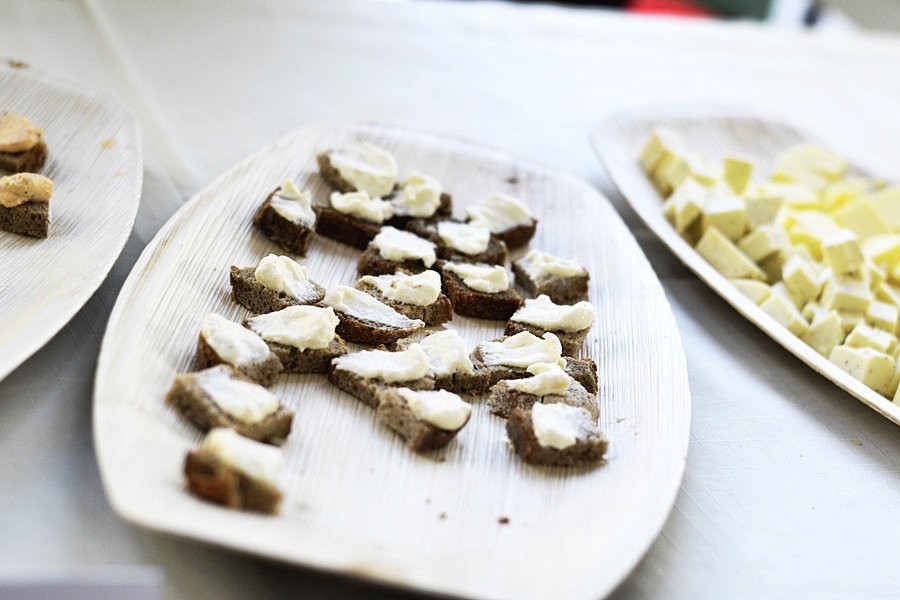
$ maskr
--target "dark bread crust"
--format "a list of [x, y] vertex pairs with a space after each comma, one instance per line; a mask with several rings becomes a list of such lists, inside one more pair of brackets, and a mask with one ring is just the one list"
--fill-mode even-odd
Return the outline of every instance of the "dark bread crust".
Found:
[[531, 225], [520, 225], [510, 229], [494, 234], [506, 243], [507, 248], [511, 251], [524, 246], [532, 239], [536, 231], [537, 219], [532, 219]]
[[381, 400], [381, 394], [386, 390], [396, 387], [406, 387], [419, 390], [434, 390], [434, 381], [431, 377], [427, 377], [412, 381], [388, 383], [375, 379], [368, 379], [350, 371], [338, 368], [332, 363], [329, 368], [328, 379], [333, 385], [346, 392], [373, 408], [377, 408]]
[[249, 477], [220, 460], [215, 454], [205, 450], [196, 450], [188, 453], [183, 467], [188, 490], [202, 499], [234, 509], [240, 509], [270, 514], [277, 514], [283, 494], [278, 489], [267, 482]]
[[[438, 257], [444, 261], [493, 264], [504, 265], [508, 256], [507, 245], [495, 235], [491, 235], [487, 249], [483, 252], [473, 255], [464, 254], [445, 244], [441, 239], [437, 230], [437, 225], [440, 220], [430, 219], [413, 219], [406, 226], [407, 230], [436, 244]], [[461, 222], [453, 219], [440, 219], [458, 222]]]
[[584, 340], [591, 328], [588, 328], [574, 332], [558, 330], [547, 330], [536, 326], [511, 319], [507, 324], [504, 333], [505, 336], [510, 336], [525, 331], [527, 331], [539, 337], [548, 332], [552, 333], [559, 338], [564, 356], [576, 356], [580, 353]]
[[397, 327], [365, 320], [339, 311], [334, 311], [340, 321], [336, 329], [337, 334], [344, 339], [351, 342], [368, 345], [390, 344], [421, 330], [425, 327], [424, 322], [408, 327]]
[[341, 176], [337, 168], [332, 165], [330, 161], [330, 151], [326, 151], [318, 154], [316, 158], [319, 169], [320, 176], [327, 182], [330, 187], [342, 193], [356, 192], [356, 188]]
[[581, 275], [570, 277], [552, 277], [538, 281], [532, 279], [527, 273], [523, 265], [523, 258], [512, 262], [512, 266], [516, 283], [529, 294], [535, 297], [542, 294], [547, 295], [555, 304], [572, 304], [588, 298], [588, 288], [590, 276], [586, 271]]
[[201, 332], [198, 337], [195, 365], [198, 370], [203, 370], [221, 364], [227, 364], [247, 377], [264, 386], [268, 386], [272, 384], [283, 369], [282, 362], [276, 354], [271, 351], [265, 360], [239, 367], [223, 360], [208, 343]]
[[425, 306], [410, 304], [394, 301], [383, 296], [377, 287], [357, 280], [356, 288], [367, 293], [395, 310], [411, 319], [423, 320], [426, 325], [437, 325], [452, 320], [452, 305], [446, 295], [440, 293], [435, 302]]
[[454, 430], [443, 430], [417, 417], [410, 408], [406, 400], [394, 389], [385, 389], [381, 391], [376, 413], [379, 420], [398, 433], [405, 439], [409, 448], [416, 452], [423, 452], [440, 448], [447, 445], [465, 425], [469, 419], [458, 428]]
[[[294, 346], [270, 341], [264, 339], [272, 353], [276, 355], [283, 367], [285, 373], [308, 374], [306, 373], [321, 374], [328, 373], [333, 358], [347, 353], [346, 345], [339, 335], [335, 335], [328, 347], [317, 349], [300, 349]], [[242, 325], [252, 330], [249, 323], [250, 319], [245, 319]]]
[[556, 395], [538, 396], [511, 388], [506, 380], [501, 381], [491, 387], [487, 402], [492, 413], [507, 419], [515, 407], [529, 409], [536, 403], [552, 404], [557, 403], [562, 403], [586, 409], [596, 421], [599, 417], [599, 407], [594, 395], [590, 394], [580, 383], [572, 379], [569, 388], [564, 395]]
[[282, 188], [278, 187], [267, 196], [254, 217], [253, 223], [258, 228], [271, 240], [287, 251], [300, 256], [305, 256], [315, 231], [315, 226], [311, 227], [291, 222], [280, 215], [271, 207], [271, 201], [274, 196]]
[[460, 277], [446, 270], [441, 270], [444, 293], [448, 296], [455, 311], [461, 315], [484, 319], [506, 320], [522, 305], [522, 298], [511, 288], [501, 293], [485, 293], [474, 290], [465, 285]]
[[474, 373], [470, 374], [464, 373], [456, 373], [448, 375], [432, 375], [435, 380], [435, 388], [444, 390], [459, 394], [480, 394], [486, 391], [490, 385], [490, 372], [487, 368], [480, 364], [473, 363], [474, 369]]
[[564, 449], [548, 448], [540, 445], [534, 433], [531, 410], [524, 410], [518, 407], [513, 409], [506, 426], [509, 439], [517, 453], [526, 463], [537, 465], [571, 467], [581, 467], [595, 465], [601, 462], [608, 447], [608, 441], [599, 430], [592, 432], [584, 439], [578, 439], [574, 445]]
[[339, 212], [330, 206], [319, 204], [312, 207], [317, 216], [316, 233], [323, 236], [358, 249], [364, 250], [381, 229], [381, 225], [353, 217]]
[[49, 202], [26, 202], [15, 207], [7, 208], [0, 205], [0, 229], [13, 233], [21, 234], [39, 238], [48, 238], [50, 222], [50, 209]]
[[295, 299], [266, 287], [255, 279], [255, 267], [240, 268], [232, 265], [230, 272], [230, 278], [234, 300], [256, 314], [261, 314], [273, 312], [292, 306], [311, 305], [319, 302], [325, 297], [325, 288], [310, 280], [310, 290], [308, 296], [300, 299]]
[[48, 149], [44, 141], [40, 140], [34, 147], [28, 150], [19, 152], [0, 152], [0, 171], [4, 171], [13, 174], [22, 172], [37, 173], [45, 164], [48, 153]]
[[426, 266], [422, 260], [418, 259], [407, 260], [399, 262], [386, 259], [382, 257], [379, 250], [370, 244], [360, 256], [358, 260], [357, 271], [360, 275], [380, 275], [393, 274], [397, 271], [402, 270], [412, 274], [416, 274], [429, 270], [430, 266]]
[[[195, 382], [198, 373], [189, 373], [176, 376], [171, 387], [165, 397], [165, 401], [176, 407], [188, 421], [204, 432], [216, 427], [227, 427], [246, 437], [259, 441], [276, 444], [283, 442], [290, 432], [294, 413], [281, 404], [276, 412], [255, 423], [245, 423], [234, 418], [219, 407]], [[253, 381], [229, 366], [233, 378]]]

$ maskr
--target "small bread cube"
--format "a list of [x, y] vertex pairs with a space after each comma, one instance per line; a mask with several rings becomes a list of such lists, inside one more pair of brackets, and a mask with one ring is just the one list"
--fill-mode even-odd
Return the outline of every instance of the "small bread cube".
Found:
[[411, 273], [419, 273], [432, 267], [436, 260], [436, 247], [434, 243], [407, 231], [400, 230], [390, 226], [385, 226], [373, 239], [358, 260], [357, 271], [362, 275], [377, 275], [394, 274], [398, 269]]
[[528, 331], [539, 337], [548, 332], [553, 333], [560, 339], [564, 356], [577, 356], [595, 319], [595, 310], [589, 302], [582, 301], [572, 305], [555, 304], [547, 295], [541, 295], [534, 299], [526, 299], [523, 305], [511, 316], [503, 335], [511, 336], [524, 331]]
[[508, 255], [507, 246], [500, 238], [490, 232], [489, 227], [482, 223], [467, 223], [451, 219], [415, 219], [407, 222], [406, 229], [415, 234], [436, 244], [438, 258], [455, 262], [466, 262], [504, 265]]
[[561, 404], [539, 404], [534, 405], [531, 409], [514, 408], [507, 423], [507, 432], [514, 449], [525, 462], [536, 465], [547, 465], [569, 467], [583, 467], [600, 463], [608, 447], [608, 441], [599, 430], [596, 419], [585, 409]]
[[328, 373], [332, 359], [347, 352], [344, 342], [335, 332], [340, 321], [332, 308], [315, 306], [290, 306], [278, 311], [259, 315], [245, 320], [244, 326], [261, 337], [271, 350], [279, 359], [286, 373]]
[[448, 444], [467, 423], [471, 415], [472, 407], [455, 394], [444, 390], [418, 390], [404, 387], [382, 389], [378, 394], [379, 402], [376, 413], [379, 419], [403, 437], [410, 449], [416, 452], [423, 452], [440, 448]]
[[562, 258], [537, 250], [532, 250], [522, 258], [513, 262], [512, 266], [517, 284], [532, 296], [546, 295], [556, 304], [570, 304], [587, 298], [590, 275], [585, 268], [580, 265], [576, 259]]
[[287, 251], [304, 257], [315, 231], [316, 215], [312, 208], [311, 192], [301, 192], [292, 181], [288, 180], [268, 195], [254, 217], [254, 224], [268, 237]]
[[271, 385], [283, 368], [282, 362], [261, 337], [252, 331], [215, 313], [210, 313], [204, 318], [199, 335], [196, 356], [196, 367], [201, 370], [220, 364], [228, 364], [246, 376], [265, 386]]
[[289, 306], [310, 305], [321, 301], [325, 295], [324, 288], [309, 278], [307, 267], [298, 264], [289, 257], [270, 254], [262, 259], [257, 267], [242, 268], [231, 266], [230, 279], [234, 301], [255, 313], [259, 314], [277, 311]]
[[522, 305], [522, 299], [516, 291], [510, 287], [506, 269], [499, 265], [488, 265], [465, 263], [441, 262], [439, 266], [442, 273], [442, 282], [444, 292], [450, 300], [456, 313], [482, 319], [506, 320]]
[[357, 281], [356, 288], [365, 292], [409, 318], [421, 320], [427, 325], [437, 325], [452, 320], [452, 306], [448, 297], [441, 292], [441, 276], [436, 271], [428, 270], [417, 274], [401, 272], [376, 276], [367, 275]]
[[387, 387], [404, 387], [421, 390], [430, 390], [434, 388], [434, 379], [429, 376], [429, 359], [419, 344], [412, 344], [407, 349], [396, 352], [391, 352], [384, 350], [370, 350], [346, 354], [332, 360], [328, 378], [331, 383], [373, 408], [377, 408], [380, 402], [380, 394]]

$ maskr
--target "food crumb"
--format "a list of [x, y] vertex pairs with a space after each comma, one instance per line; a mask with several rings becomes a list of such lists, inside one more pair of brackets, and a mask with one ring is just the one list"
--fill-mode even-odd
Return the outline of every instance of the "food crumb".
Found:
[[513, 185], [517, 184], [519, 180], [517, 176], [512, 176], [506, 179], [507, 183]]
[[508, 517], [504, 516], [502, 516], [498, 518], [498, 523], [504, 525], [509, 524], [510, 521]]
[[443, 512], [439, 514], [439, 518], [440, 520], [444, 520], [447, 518], [447, 514], [444, 512]]
[[856, 439], [851, 439], [851, 441], [854, 445], [861, 446], [862, 444], [860, 440]]
[[426, 498], [425, 501], [426, 504], [429, 505], [431, 504], [431, 498]]
[[110, 138], [101, 142], [100, 147], [105, 150], [111, 149], [111, 148], [115, 146], [116, 142], [116, 140], [112, 138]]
[[121, 171], [117, 171], [115, 174], [116, 177], [120, 177], [124, 176], [124, 173]]
[[626, 420], [626, 418], [624, 417], [620, 417], [616, 419], [617, 424], [618, 423], [620, 423]]
[[9, 67], [16, 69], [23, 69], [29, 66], [27, 62], [23, 61], [17, 60], [10, 58], [5, 61]]

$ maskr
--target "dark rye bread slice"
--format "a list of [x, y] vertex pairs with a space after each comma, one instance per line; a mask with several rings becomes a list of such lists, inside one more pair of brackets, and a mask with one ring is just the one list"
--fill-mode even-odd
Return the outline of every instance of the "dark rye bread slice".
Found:
[[507, 320], [522, 305], [522, 298], [511, 287], [504, 292], [494, 293], [486, 293], [475, 290], [465, 285], [462, 279], [454, 273], [441, 269], [443, 292], [448, 296], [456, 313], [461, 315], [484, 319]]
[[[442, 193], [440, 199], [440, 203], [435, 212], [429, 219], [433, 219], [452, 216], [452, 197], [446, 193]], [[395, 215], [386, 221], [385, 224], [400, 229], [408, 228], [408, 224], [414, 220], [420, 219], [418, 217], [403, 215]], [[387, 200], [395, 200], [398, 194], [402, 193], [402, 189], [398, 186]]]
[[530, 241], [536, 232], [537, 220], [533, 219], [530, 225], [520, 225], [495, 234], [498, 238], [505, 242], [507, 248], [511, 251], [524, 246]]
[[319, 204], [312, 207], [317, 216], [316, 233], [325, 237], [364, 251], [380, 230], [382, 225], [340, 213], [329, 205]]
[[507, 380], [500, 381], [491, 387], [487, 402], [492, 413], [503, 418], [509, 418], [513, 408], [529, 409], [537, 402], [548, 404], [561, 403], [582, 408], [588, 411], [595, 420], [599, 417], [599, 407], [595, 395], [591, 394], [577, 381], [572, 379], [569, 387], [565, 394], [540, 396], [532, 394], [512, 388]]
[[[165, 401], [173, 405], [192, 423], [200, 430], [204, 432], [216, 427], [227, 427], [248, 438], [267, 443], [280, 444], [290, 433], [293, 417], [293, 413], [281, 404], [276, 411], [261, 421], [254, 423], [246, 423], [236, 419], [221, 409], [212, 399], [196, 382], [197, 373], [190, 373], [176, 376], [171, 387], [165, 397]], [[229, 366], [233, 378], [252, 381]]]
[[0, 152], [0, 170], [12, 174], [21, 172], [36, 173], [44, 166], [48, 153], [48, 149], [44, 141], [40, 140], [34, 147], [29, 150], [20, 152]]
[[310, 227], [301, 223], [294, 223], [278, 214], [271, 205], [271, 201], [274, 196], [281, 188], [279, 187], [267, 196], [254, 217], [253, 223], [258, 228], [270, 239], [287, 251], [300, 256], [305, 256], [315, 231], [314, 227]]
[[406, 442], [408, 447], [415, 452], [424, 452], [437, 449], [446, 446], [468, 422], [468, 417], [461, 427], [451, 430], [445, 430], [417, 417], [410, 408], [406, 400], [394, 388], [385, 388], [380, 391], [376, 414], [379, 420], [398, 433]]
[[48, 238], [50, 223], [50, 209], [49, 202], [26, 202], [18, 206], [9, 208], [0, 206], [0, 229], [13, 233], [21, 234], [39, 238]]
[[[489, 388], [491, 375], [490, 370], [481, 362], [471, 358], [473, 366], [473, 373], [465, 373], [461, 372], [439, 375], [430, 371], [429, 376], [434, 379], [434, 389], [441, 389], [458, 394], [481, 394]], [[412, 340], [401, 340], [397, 345], [397, 350], [406, 350], [410, 344], [416, 343]]]
[[240, 268], [232, 265], [230, 272], [230, 278], [234, 300], [254, 313], [259, 314], [274, 312], [290, 306], [311, 305], [319, 302], [325, 297], [325, 288], [310, 280], [309, 292], [305, 297], [297, 299], [271, 289], [257, 281], [255, 277], [255, 267]]
[[434, 380], [430, 377], [426, 377], [416, 380], [400, 382], [386, 383], [380, 380], [365, 378], [349, 370], [337, 368], [332, 362], [328, 375], [329, 382], [373, 408], [377, 408], [380, 401], [381, 394], [387, 390], [398, 387], [405, 387], [417, 390], [434, 390]]
[[360, 344], [368, 345], [391, 344], [402, 338], [407, 337], [421, 330], [425, 327], [424, 321], [405, 327], [401, 327], [359, 318], [336, 310], [335, 312], [340, 321], [336, 329], [338, 335], [348, 341]]
[[448, 297], [441, 293], [433, 303], [424, 306], [394, 301], [384, 296], [379, 289], [372, 285], [361, 281], [357, 281], [356, 288], [372, 296], [410, 319], [417, 319], [422, 321], [427, 325], [437, 325], [452, 320], [452, 306]]
[[201, 449], [189, 452], [185, 460], [184, 469], [188, 490], [202, 499], [231, 508], [253, 511], [268, 514], [277, 514], [282, 497], [280, 490], [267, 482], [246, 475], [227, 464], [210, 451]]
[[594, 465], [601, 462], [608, 447], [608, 441], [597, 428], [595, 423], [588, 422], [589, 415], [585, 414], [586, 437], [577, 439], [573, 445], [563, 449], [542, 446], [535, 436], [531, 410], [524, 410], [518, 407], [513, 409], [507, 423], [507, 434], [517, 454], [527, 463], [537, 465], [571, 467], [584, 467]]
[[511, 319], [507, 324], [504, 333], [505, 336], [509, 336], [514, 335], [523, 331], [527, 331], [539, 337], [548, 332], [552, 333], [559, 338], [564, 356], [576, 356], [580, 353], [584, 340], [591, 328], [588, 328], [574, 332], [558, 330], [546, 330], [536, 326]]
[[[579, 383], [591, 394], [598, 394], [599, 384], [596, 363], [590, 358], [579, 358], [565, 357], [566, 361], [565, 371], [573, 379]], [[483, 363], [490, 374], [489, 387], [502, 380], [526, 378], [531, 376], [524, 367], [516, 367], [504, 365], [486, 365], [480, 344], [473, 351], [470, 356], [473, 363]], [[506, 338], [502, 337], [496, 341], [501, 341]]]
[[413, 219], [406, 226], [407, 230], [436, 244], [438, 257], [448, 261], [504, 265], [508, 256], [507, 245], [495, 235], [491, 235], [487, 249], [483, 252], [472, 255], [463, 253], [445, 244], [438, 233], [437, 225], [440, 220], [428, 219]]
[[360, 256], [358, 260], [357, 271], [360, 275], [380, 275], [393, 274], [399, 270], [405, 271], [411, 274], [416, 274], [424, 271], [429, 270], [430, 266], [426, 266], [424, 262], [419, 259], [407, 260], [398, 262], [383, 258], [377, 248], [370, 244]]
[[530, 295], [535, 297], [545, 293], [555, 304], [571, 304], [588, 298], [588, 287], [590, 276], [586, 271], [581, 275], [570, 277], [551, 277], [541, 280], [533, 280], [525, 270], [523, 258], [512, 262], [512, 267], [515, 277], [516, 283]]
[[229, 363], [222, 359], [208, 343], [201, 332], [198, 338], [195, 363], [197, 370], [203, 370], [221, 364], [227, 364], [247, 377], [264, 386], [273, 384], [277, 376], [283, 369], [282, 361], [276, 353], [270, 352], [265, 360], [240, 366]]
[[[318, 349], [300, 349], [294, 346], [263, 339], [282, 364], [285, 373], [309, 374], [324, 374], [329, 372], [332, 359], [347, 353], [346, 345], [339, 335], [336, 335], [327, 347]], [[250, 324], [250, 319], [245, 319], [243, 325], [249, 329], [253, 330]]]

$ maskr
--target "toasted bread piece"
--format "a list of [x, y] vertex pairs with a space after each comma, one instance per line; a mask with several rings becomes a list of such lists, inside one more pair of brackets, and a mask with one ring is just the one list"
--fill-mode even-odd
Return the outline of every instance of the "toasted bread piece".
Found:
[[44, 167], [48, 153], [48, 149], [44, 141], [42, 140], [29, 150], [20, 152], [0, 152], [0, 170], [12, 174], [21, 172], [36, 173]]
[[591, 394], [577, 381], [572, 379], [569, 388], [565, 394], [540, 396], [521, 391], [510, 387], [507, 380], [500, 381], [491, 387], [488, 398], [488, 405], [492, 413], [507, 419], [515, 407], [529, 409], [537, 402], [548, 404], [562, 403], [583, 408], [587, 410], [595, 420], [599, 417], [599, 407], [595, 395]]
[[268, 386], [272, 384], [283, 369], [282, 362], [276, 353], [271, 352], [265, 360], [239, 366], [229, 363], [222, 359], [208, 343], [201, 332], [198, 337], [196, 355], [196, 369], [203, 370], [221, 364], [227, 364], [247, 377], [264, 386]]
[[393, 387], [406, 387], [419, 390], [429, 390], [434, 389], [434, 380], [430, 377], [409, 381], [393, 383], [389, 383], [376, 379], [365, 378], [351, 371], [338, 368], [332, 363], [329, 370], [328, 379], [333, 385], [355, 397], [372, 408], [377, 408], [380, 402], [382, 393]]
[[422, 321], [427, 325], [436, 325], [450, 321], [453, 315], [452, 306], [448, 297], [441, 293], [435, 302], [424, 306], [399, 302], [386, 298], [376, 286], [357, 280], [356, 288], [367, 293], [410, 319], [417, 319]]
[[389, 260], [382, 257], [379, 250], [370, 244], [363, 253], [359, 256], [357, 267], [357, 272], [361, 275], [371, 275], [375, 276], [380, 275], [392, 274], [399, 270], [412, 274], [420, 273], [429, 269], [422, 260], [418, 259], [410, 260], [406, 260], [401, 262]]
[[601, 462], [608, 447], [608, 441], [599, 430], [586, 410], [583, 414], [584, 422], [584, 436], [576, 439], [574, 444], [563, 449], [541, 446], [535, 434], [531, 411], [517, 407], [512, 409], [507, 425], [508, 436], [516, 452], [527, 463], [537, 465], [572, 467], [582, 467], [594, 465]]
[[452, 430], [442, 429], [416, 416], [410, 407], [406, 399], [402, 397], [395, 388], [386, 388], [379, 391], [379, 400], [376, 413], [379, 420], [402, 436], [406, 441], [409, 448], [416, 452], [424, 452], [440, 448], [447, 445], [467, 423], [468, 419], [459, 427]]
[[[441, 194], [439, 205], [432, 216], [427, 218], [430, 220], [448, 217], [452, 214], [452, 196], [445, 192]], [[408, 224], [413, 221], [418, 219], [417, 217], [402, 215], [395, 215], [387, 220], [385, 224], [401, 229], [408, 229]], [[388, 199], [393, 199], [401, 190], [400, 185]]]
[[255, 277], [255, 267], [240, 268], [232, 265], [230, 272], [230, 278], [234, 300], [238, 303], [255, 313], [260, 314], [278, 311], [289, 306], [317, 304], [325, 297], [325, 289], [311, 280], [307, 295], [301, 298], [294, 298], [282, 293], [274, 291], [257, 281]]
[[287, 251], [300, 256], [305, 256], [315, 232], [314, 227], [310, 227], [303, 223], [294, 223], [280, 215], [271, 205], [272, 198], [282, 188], [278, 187], [268, 195], [255, 215], [253, 222], [267, 237]]
[[511, 288], [505, 291], [496, 293], [487, 293], [478, 291], [466, 286], [459, 276], [446, 270], [442, 270], [442, 281], [444, 292], [450, 300], [456, 313], [467, 316], [484, 319], [507, 320], [519, 307], [522, 303], [522, 297]]
[[189, 452], [185, 460], [184, 469], [188, 491], [208, 501], [231, 508], [253, 511], [268, 514], [277, 514], [283, 496], [278, 488], [265, 481], [250, 477], [227, 464], [210, 451], [200, 449]]
[[[487, 249], [483, 252], [472, 255], [461, 252], [445, 244], [438, 233], [438, 222], [444, 219], [413, 219], [406, 224], [406, 230], [431, 241], [437, 245], [437, 254], [440, 259], [456, 262], [463, 262], [504, 265], [508, 256], [507, 245], [495, 235], [491, 235]], [[453, 219], [445, 219], [455, 221]]]
[[574, 332], [558, 330], [546, 330], [533, 325], [516, 321], [511, 319], [507, 324], [504, 333], [505, 336], [509, 336], [514, 335], [523, 331], [527, 331], [539, 337], [548, 331], [556, 335], [560, 341], [564, 356], [579, 356], [585, 338], [590, 330], [589, 328]]
[[[325, 374], [329, 372], [332, 359], [347, 353], [347, 347], [339, 335], [336, 335], [326, 348], [309, 348], [303, 349], [290, 345], [263, 339], [272, 351], [279, 359], [285, 373], [310, 374]], [[250, 330], [250, 319], [245, 319], [242, 324]]]
[[[597, 395], [599, 388], [599, 384], [596, 363], [590, 357], [580, 358], [564, 357], [566, 361], [565, 371], [571, 377], [582, 385], [591, 395]], [[502, 380], [527, 378], [531, 376], [524, 367], [518, 367], [496, 364], [489, 365], [485, 364], [481, 345], [477, 345], [470, 355], [473, 364], [483, 364], [490, 375], [489, 380], [489, 387]], [[496, 341], [503, 341], [506, 337], [501, 337]]]
[[26, 202], [17, 206], [9, 208], [0, 206], [0, 230], [41, 238], [48, 238], [50, 223], [50, 207], [49, 202]]
[[536, 231], [537, 220], [532, 220], [532, 223], [528, 225], [522, 225], [497, 233], [496, 236], [505, 242], [508, 250], [512, 251], [524, 246], [532, 239]]
[[582, 300], [587, 300], [590, 275], [585, 271], [583, 274], [571, 277], [563, 277], [555, 276], [539, 280], [532, 279], [525, 269], [524, 258], [512, 262], [516, 283], [532, 296], [547, 295], [555, 304], [573, 304]]
[[344, 214], [327, 205], [319, 204], [312, 207], [317, 216], [316, 233], [320, 235], [361, 250], [365, 250], [380, 230], [382, 225]]

